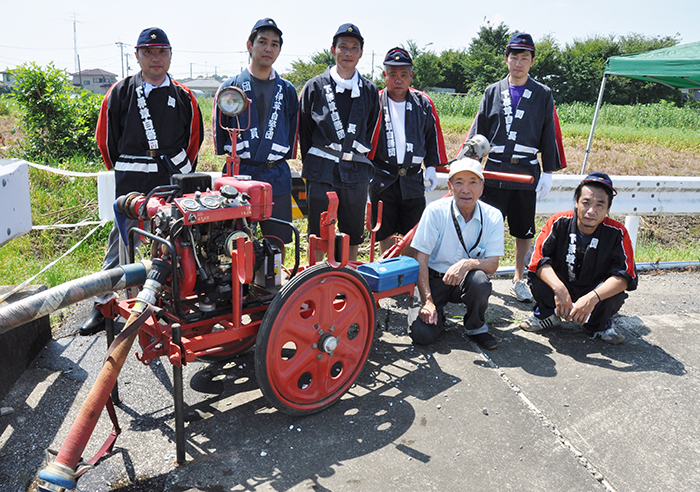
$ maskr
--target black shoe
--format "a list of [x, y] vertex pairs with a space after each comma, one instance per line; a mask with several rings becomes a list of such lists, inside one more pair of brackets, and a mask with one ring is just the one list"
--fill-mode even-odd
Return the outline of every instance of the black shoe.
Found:
[[496, 349], [498, 345], [496, 340], [490, 333], [487, 332], [474, 335], [469, 335], [469, 338], [485, 349], [490, 350]]
[[105, 329], [105, 319], [101, 311], [96, 305], [88, 318], [82, 325], [80, 328], [79, 333], [82, 336], [86, 336], [93, 335]]

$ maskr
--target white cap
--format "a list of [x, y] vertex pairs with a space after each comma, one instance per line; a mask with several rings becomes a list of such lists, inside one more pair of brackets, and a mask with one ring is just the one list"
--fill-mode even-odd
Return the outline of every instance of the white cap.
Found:
[[468, 158], [462, 158], [452, 163], [449, 170], [448, 179], [450, 179], [456, 174], [460, 172], [467, 171], [471, 172], [478, 176], [482, 181], [484, 178], [480, 162], [474, 159]]

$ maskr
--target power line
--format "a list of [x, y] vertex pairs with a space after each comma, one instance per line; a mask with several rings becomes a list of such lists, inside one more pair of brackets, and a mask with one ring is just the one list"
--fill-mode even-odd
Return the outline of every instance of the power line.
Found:
[[[69, 47], [57, 48], [43, 48], [20, 46], [16, 46], [0, 45], [0, 48], [4, 48], [8, 49], [30, 51], [68, 51], [74, 49]], [[104, 48], [112, 46], [111, 44], [105, 44], [103, 45], [81, 46], [80, 47], [81, 50], [89, 49], [93, 49]]]

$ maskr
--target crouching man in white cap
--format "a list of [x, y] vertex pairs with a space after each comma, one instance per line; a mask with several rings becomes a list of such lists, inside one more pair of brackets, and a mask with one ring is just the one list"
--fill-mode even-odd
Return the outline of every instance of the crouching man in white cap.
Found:
[[440, 336], [444, 328], [444, 307], [448, 302], [463, 303], [467, 310], [464, 316], [464, 328], [467, 335], [484, 349], [496, 349], [497, 341], [488, 331], [485, 315], [492, 289], [488, 275], [497, 271], [500, 257], [504, 255], [504, 228], [503, 217], [498, 209], [479, 201], [484, 188], [484, 179], [481, 164], [474, 159], [462, 158], [451, 165], [448, 177], [448, 187], [452, 196], [430, 203], [423, 214], [411, 245], [417, 252], [416, 258], [420, 264], [418, 287], [423, 304], [418, 317], [410, 328], [410, 334], [415, 344], [430, 344]]

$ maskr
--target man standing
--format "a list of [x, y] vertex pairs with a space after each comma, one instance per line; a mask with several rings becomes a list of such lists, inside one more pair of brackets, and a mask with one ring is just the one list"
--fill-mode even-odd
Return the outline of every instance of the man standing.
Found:
[[[292, 187], [291, 171], [286, 160], [292, 157], [296, 135], [299, 104], [294, 86], [280, 76], [272, 67], [280, 53], [283, 41], [282, 32], [271, 18], [265, 18], [256, 22], [246, 43], [251, 62], [247, 69], [223, 82], [218, 91], [230, 86], [240, 87], [251, 101], [250, 122], [246, 112], [235, 118], [220, 114], [214, 101], [213, 133], [216, 154], [221, 155], [233, 152], [229, 133], [221, 126], [230, 128], [238, 126], [237, 119], [241, 128], [249, 127], [241, 132], [235, 150], [240, 158], [240, 173], [270, 184], [273, 190], [273, 205], [272, 217], [288, 222], [292, 221], [291, 191]], [[279, 238], [285, 244], [292, 241], [292, 229], [270, 221], [264, 221], [259, 224], [263, 235]]]
[[447, 160], [441, 127], [435, 106], [427, 95], [410, 87], [414, 75], [412, 58], [406, 50], [397, 47], [389, 50], [385, 57], [383, 74], [387, 87], [378, 93], [382, 112], [374, 132], [373, 149], [369, 156], [375, 166], [375, 174], [370, 183], [373, 222], [376, 222], [379, 201], [383, 201], [383, 211], [380, 228], [376, 236], [382, 253], [392, 245], [391, 236], [396, 233], [405, 234], [415, 226], [425, 208], [424, 181], [421, 164], [425, 165], [425, 179], [430, 182], [429, 192], [437, 185], [435, 166], [446, 164]]
[[[565, 159], [558, 135], [559, 130], [550, 88], [531, 79], [528, 74], [535, 60], [535, 47], [531, 35], [519, 32], [511, 37], [506, 49], [505, 60], [510, 75], [485, 89], [477, 116], [466, 139], [480, 133], [490, 141], [491, 149], [485, 167], [487, 171], [504, 172], [534, 176], [534, 184], [526, 184], [487, 179], [482, 200], [498, 208], [508, 220], [510, 234], [515, 237], [515, 250], [516, 260], [514, 277], [511, 293], [520, 301], [531, 301], [532, 297], [524, 280], [525, 258], [535, 234], [535, 213], [537, 197], [542, 198], [550, 191], [552, 184], [552, 172], [566, 166]], [[541, 154], [542, 174], [537, 153]]]
[[529, 268], [529, 276], [535, 301], [534, 316], [520, 324], [522, 330], [533, 331], [558, 326], [562, 320], [578, 322], [594, 337], [599, 337], [607, 343], [618, 344], [625, 338], [616, 332], [611, 318], [621, 307], [627, 295], [624, 291], [637, 289], [637, 277], [631, 241], [628, 232], [622, 224], [607, 217], [616, 191], [608, 175], [601, 172], [593, 172], [580, 182], [574, 193], [575, 210], [556, 214], [549, 219], [536, 240], [534, 253]]
[[440, 336], [444, 328], [444, 307], [448, 302], [463, 303], [467, 310], [463, 320], [465, 331], [470, 338], [486, 349], [497, 349], [497, 341], [488, 331], [485, 315], [492, 288], [488, 275], [496, 272], [500, 258], [504, 252], [504, 235], [503, 216], [496, 208], [478, 201], [485, 186], [481, 164], [474, 159], [463, 158], [451, 164], [448, 176], [448, 187], [452, 196], [443, 198], [428, 205], [420, 220], [412, 245], [417, 252], [416, 258], [420, 265], [418, 287], [423, 305], [416, 320], [411, 326], [410, 335], [416, 344], [430, 344]]
[[[114, 84], [105, 96], [100, 111], [96, 133], [97, 143], [107, 168], [114, 169], [117, 197], [133, 192], [147, 193], [157, 186], [170, 184], [170, 175], [193, 172], [196, 166], [197, 155], [203, 139], [203, 122], [196, 98], [188, 88], [171, 79], [168, 73], [173, 51], [164, 30], [153, 27], [142, 31], [137, 42], [135, 55], [141, 71]], [[104, 329], [104, 319], [98, 305], [112, 299], [115, 294], [111, 293], [97, 299], [96, 305], [87, 321], [80, 328], [80, 335], [91, 335]], [[114, 268], [119, 265], [119, 234], [115, 225], [110, 232], [107, 252], [103, 262], [103, 270]], [[127, 220], [127, 229], [138, 226], [138, 221]]]
[[[302, 92], [301, 99], [299, 137], [303, 167], [302, 176], [306, 179], [309, 222], [308, 233], [320, 236], [320, 214], [328, 209], [327, 191], [335, 191], [339, 199], [338, 214], [338, 226], [340, 231], [350, 236], [349, 258], [356, 261], [359, 244], [363, 242], [364, 222], [368, 185], [372, 172], [372, 163], [366, 156], [372, 145], [372, 135], [379, 113], [379, 105], [377, 89], [373, 83], [360, 75], [356, 67], [363, 53], [364, 39], [355, 25], [348, 23], [340, 26], [334, 36], [331, 51], [336, 61], [336, 65], [308, 81]], [[323, 258], [319, 253], [317, 261]]]

